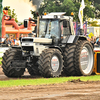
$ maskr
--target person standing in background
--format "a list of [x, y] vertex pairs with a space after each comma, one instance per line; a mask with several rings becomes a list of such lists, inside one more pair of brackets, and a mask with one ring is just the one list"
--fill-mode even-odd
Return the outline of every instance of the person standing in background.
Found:
[[4, 43], [7, 47], [11, 45], [9, 43], [8, 40], [9, 40], [8, 37], [4, 40], [3, 45]]
[[94, 36], [94, 45], [96, 42], [96, 38], [98, 37]]
[[100, 37], [97, 43], [99, 46], [100, 48]]
[[94, 47], [94, 37], [92, 36], [90, 40], [91, 45], [92, 43], [93, 49]]
[[19, 45], [18, 46], [20, 45], [20, 41], [18, 37], [17, 38], [15, 41], [15, 45]]
[[23, 35], [22, 33], [19, 39], [21, 43], [21, 40], [23, 36]]
[[12, 39], [10, 36], [8, 39], [8, 44], [11, 46], [13, 46]]

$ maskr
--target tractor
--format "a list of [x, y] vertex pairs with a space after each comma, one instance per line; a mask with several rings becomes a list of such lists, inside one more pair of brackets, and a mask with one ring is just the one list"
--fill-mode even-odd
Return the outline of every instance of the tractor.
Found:
[[5, 52], [3, 58], [2, 62], [2, 66], [4, 74], [8, 77], [19, 77], [23, 75], [25, 71], [26, 67], [30, 75], [34, 76], [36, 75], [40, 75], [43, 77], [49, 78], [52, 77], [58, 77], [62, 75], [71, 76], [78, 76], [85, 75], [83, 76], [91, 75], [93, 71], [94, 61], [94, 53], [93, 48], [91, 44], [87, 39], [82, 33], [79, 35], [75, 35], [73, 24], [73, 17], [71, 16], [64, 16], [65, 12], [56, 12], [45, 15], [39, 16], [37, 22], [37, 37], [23, 37], [21, 41], [21, 46], [14, 46]]

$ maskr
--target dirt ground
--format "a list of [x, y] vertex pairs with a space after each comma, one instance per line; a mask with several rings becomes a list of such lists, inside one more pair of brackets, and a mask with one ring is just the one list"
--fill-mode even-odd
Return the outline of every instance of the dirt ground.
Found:
[[[100, 100], [100, 81], [93, 82], [93, 81], [82, 82], [81, 80], [73, 80], [73, 81], [60, 84], [43, 85], [35, 86], [27, 85], [29, 86], [22, 86], [6, 88], [0, 88], [0, 100]], [[9, 80], [9, 78], [7, 78], [4, 74], [3, 76], [2, 70], [0, 67], [0, 80]], [[22, 77], [24, 78], [28, 76], [28, 78], [31, 78], [28, 73], [25, 73], [26, 76]]]

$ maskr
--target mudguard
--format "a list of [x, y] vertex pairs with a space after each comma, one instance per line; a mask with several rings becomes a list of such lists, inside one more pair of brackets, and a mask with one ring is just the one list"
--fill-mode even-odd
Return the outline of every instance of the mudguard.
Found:
[[77, 43], [78, 40], [87, 40], [85, 36], [80, 36], [82, 35], [78, 36], [74, 35], [71, 35], [67, 36], [64, 40], [63, 38], [62, 43], [67, 44], [65, 43], [70, 43], [68, 44], [73, 43]]

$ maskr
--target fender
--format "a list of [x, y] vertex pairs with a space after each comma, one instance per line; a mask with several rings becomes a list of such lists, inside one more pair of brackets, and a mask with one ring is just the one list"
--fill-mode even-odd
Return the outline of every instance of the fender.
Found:
[[53, 46], [48, 48], [53, 48], [58, 49], [62, 54], [63, 52], [63, 50], [58, 46]]
[[76, 36], [73, 42], [74, 43], [75, 43], [79, 40], [87, 40], [86, 36]]
[[62, 39], [62, 43], [66, 44], [67, 43], [71, 44], [69, 43], [73, 44], [71, 43], [77, 43], [78, 40], [86, 40], [88, 39], [84, 36], [78, 35], [80, 36], [73, 35], [69, 35], [71, 36], [67, 36], [63, 41]]

